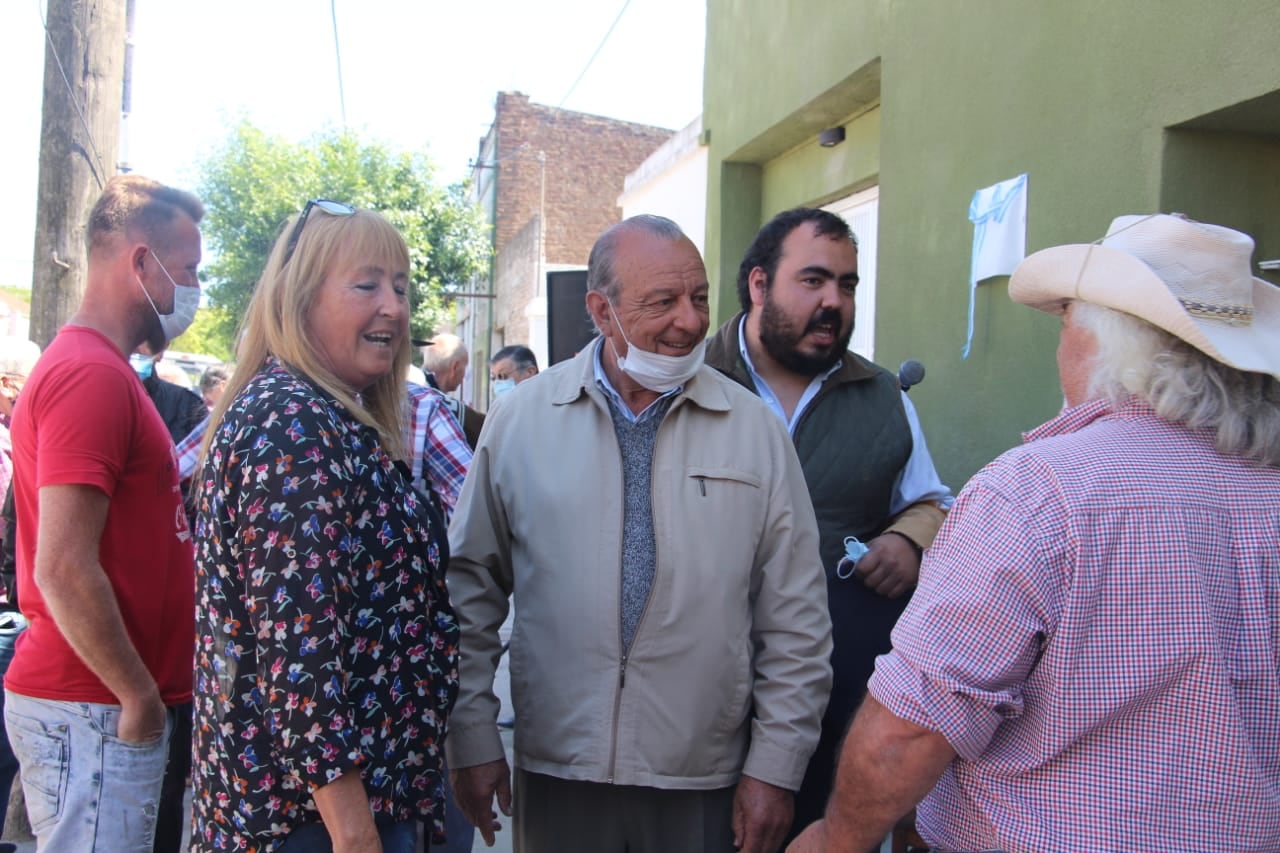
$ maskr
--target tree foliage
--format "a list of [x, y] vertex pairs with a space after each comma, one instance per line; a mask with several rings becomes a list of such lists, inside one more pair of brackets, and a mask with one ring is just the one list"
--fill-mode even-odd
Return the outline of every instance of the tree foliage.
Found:
[[208, 212], [201, 227], [215, 258], [206, 268], [212, 305], [220, 311], [220, 328], [229, 343], [237, 320], [243, 315], [271, 248], [287, 219], [301, 210], [308, 198], [328, 198], [379, 211], [398, 229], [408, 243], [411, 266], [411, 329], [414, 336], [430, 336], [442, 322], [448, 306], [443, 294], [459, 288], [484, 269], [491, 247], [483, 211], [467, 200], [465, 184], [442, 187], [436, 183], [434, 166], [423, 153], [392, 152], [382, 145], [362, 140], [350, 132], [328, 131], [299, 143], [269, 134], [244, 119], [232, 129], [225, 143], [202, 164], [199, 192]]
[[204, 354], [228, 363], [233, 359], [232, 338], [228, 331], [234, 329], [235, 319], [227, 310], [211, 305], [205, 305], [198, 310], [192, 324], [182, 335], [170, 342], [169, 348], [176, 351]]

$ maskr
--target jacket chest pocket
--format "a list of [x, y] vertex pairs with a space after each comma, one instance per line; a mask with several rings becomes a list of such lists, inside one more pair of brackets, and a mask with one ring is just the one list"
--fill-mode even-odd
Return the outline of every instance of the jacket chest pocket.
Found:
[[695, 541], [700, 540], [720, 554], [741, 553], [754, 557], [756, 546], [762, 535], [768, 495], [761, 478], [756, 474], [738, 469], [718, 467], [688, 466], [682, 487], [682, 504], [687, 514], [680, 522], [685, 525]]

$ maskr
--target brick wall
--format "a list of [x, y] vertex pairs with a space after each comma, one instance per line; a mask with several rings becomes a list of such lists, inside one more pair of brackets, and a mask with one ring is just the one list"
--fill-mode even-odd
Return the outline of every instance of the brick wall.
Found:
[[495, 260], [494, 269], [494, 291], [496, 295], [493, 317], [493, 330], [503, 333], [502, 346], [514, 344], [530, 344], [530, 338], [525, 310], [534, 295], [535, 278], [538, 267], [537, 221], [536, 216], [510, 240]]
[[621, 213], [617, 203], [626, 176], [672, 135], [672, 131], [531, 103], [526, 95], [514, 92], [498, 93], [495, 111], [498, 169], [495, 232], [495, 249], [498, 254], [538, 215], [542, 177], [539, 151], [545, 155], [545, 247], [547, 264], [585, 265], [592, 244], [602, 231], [620, 220]]

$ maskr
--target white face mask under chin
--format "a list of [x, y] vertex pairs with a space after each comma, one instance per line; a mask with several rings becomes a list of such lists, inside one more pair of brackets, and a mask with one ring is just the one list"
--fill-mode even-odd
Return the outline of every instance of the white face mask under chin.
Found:
[[630, 342], [610, 301], [609, 307], [619, 332], [628, 348], [626, 357], [619, 356], [611, 339], [609, 344], [613, 348], [619, 369], [645, 388], [656, 393], [664, 393], [681, 386], [694, 376], [703, 364], [706, 345], [705, 338], [699, 342], [689, 354], [682, 356], [668, 356], [640, 349]]

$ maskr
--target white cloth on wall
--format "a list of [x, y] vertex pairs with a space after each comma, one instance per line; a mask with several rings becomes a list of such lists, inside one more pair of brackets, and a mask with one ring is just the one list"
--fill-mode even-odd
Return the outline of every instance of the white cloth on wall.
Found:
[[979, 190], [974, 194], [969, 211], [969, 219], [974, 225], [967, 335], [961, 358], [967, 358], [970, 352], [973, 335], [977, 285], [981, 281], [994, 276], [1009, 276], [1025, 257], [1028, 177], [1025, 173], [1016, 177]]

